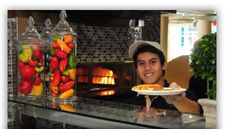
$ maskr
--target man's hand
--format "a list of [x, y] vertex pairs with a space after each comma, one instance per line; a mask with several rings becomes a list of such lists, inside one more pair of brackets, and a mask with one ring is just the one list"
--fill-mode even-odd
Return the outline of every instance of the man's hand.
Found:
[[[185, 96], [185, 92], [181, 92], [180, 94], [176, 95], [166, 95], [162, 96], [166, 101], [167, 103], [171, 104], [175, 104], [180, 102]], [[175, 89], [176, 87], [176, 89], [181, 88], [177, 83], [173, 82], [172, 82], [169, 87], [170, 87]]]

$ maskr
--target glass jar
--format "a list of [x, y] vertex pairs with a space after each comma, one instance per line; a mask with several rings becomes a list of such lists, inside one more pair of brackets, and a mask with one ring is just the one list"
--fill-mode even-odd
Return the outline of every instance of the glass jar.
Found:
[[[48, 83], [49, 85], [49, 77], [50, 79], [49, 72], [49, 57], [50, 57], [48, 53], [51, 41], [51, 39], [52, 35], [51, 37], [52, 31], [53, 29], [52, 24], [49, 18], [47, 18], [44, 23], [44, 27], [41, 32], [41, 34], [40, 32], [42, 38], [45, 42], [46, 46], [45, 44], [45, 51], [48, 51], [45, 54], [45, 71], [44, 69], [45, 76], [44, 80], [45, 84], [46, 87]], [[46, 91], [47, 95], [49, 91], [48, 89], [50, 88], [46, 88]]]
[[60, 20], [57, 24], [53, 30], [52, 34], [51, 41], [49, 48], [49, 76], [50, 78], [48, 86], [49, 89], [48, 98], [53, 101], [72, 101], [76, 100], [76, 47], [76, 39], [77, 37], [70, 26], [66, 20], [66, 13], [65, 11], [61, 11], [60, 16]]
[[17, 46], [16, 44], [17, 50], [18, 64], [17, 71], [17, 75], [18, 97], [26, 97], [32, 99], [34, 99], [38, 97], [43, 97], [45, 88], [44, 85], [44, 64], [45, 66], [44, 59], [44, 55], [45, 51], [44, 50], [45, 44], [43, 40], [42, 41], [41, 36], [36, 29], [34, 25], [34, 21], [32, 16], [30, 16], [27, 20], [27, 26], [25, 30], [25, 31], [19, 39]]

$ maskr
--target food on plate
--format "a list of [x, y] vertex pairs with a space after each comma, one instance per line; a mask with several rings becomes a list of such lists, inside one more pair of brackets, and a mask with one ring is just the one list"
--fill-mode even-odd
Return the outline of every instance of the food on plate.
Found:
[[139, 96], [140, 95], [156, 95], [154, 96], [161, 95], [175, 95], [180, 94], [180, 93], [185, 91], [186, 89], [179, 87], [162, 87], [161, 85], [155, 84], [140, 84], [142, 85], [137, 85], [131, 88], [133, 89], [130, 90], [137, 92]]
[[131, 89], [134, 90], [149, 90], [153, 91], [157, 90], [160, 91], [158, 90], [163, 90], [163, 87], [161, 85], [157, 84], [141, 84], [136, 86], [135, 86]]

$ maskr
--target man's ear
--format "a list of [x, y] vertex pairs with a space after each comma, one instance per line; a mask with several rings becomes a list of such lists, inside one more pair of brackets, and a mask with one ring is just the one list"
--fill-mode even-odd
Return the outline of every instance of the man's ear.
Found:
[[167, 63], [165, 62], [162, 67], [163, 70], [166, 70], [167, 66]]

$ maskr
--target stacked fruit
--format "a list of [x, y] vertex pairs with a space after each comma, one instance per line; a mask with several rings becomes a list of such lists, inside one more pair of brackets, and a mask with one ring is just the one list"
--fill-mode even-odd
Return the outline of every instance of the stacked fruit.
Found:
[[75, 50], [75, 46], [73, 42], [73, 37], [71, 34], [67, 34], [64, 36], [55, 36], [53, 41], [49, 49], [50, 57], [50, 62], [49, 66], [50, 72], [50, 84], [49, 82], [51, 97], [54, 97], [52, 98], [58, 97], [62, 99], [65, 99], [70, 97], [74, 95], [75, 82], [76, 76], [76, 63]]
[[27, 45], [21, 45], [20, 48], [18, 59], [18, 65], [20, 76], [20, 83], [18, 88], [18, 92], [25, 95], [24, 96], [32, 95], [37, 96], [38, 96], [42, 95], [44, 87], [43, 88], [43, 83], [41, 77], [44, 70], [44, 64], [43, 66], [44, 61], [44, 57], [42, 51], [42, 47], [39, 45], [31, 45], [33, 46]]

